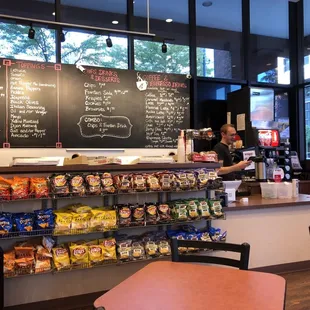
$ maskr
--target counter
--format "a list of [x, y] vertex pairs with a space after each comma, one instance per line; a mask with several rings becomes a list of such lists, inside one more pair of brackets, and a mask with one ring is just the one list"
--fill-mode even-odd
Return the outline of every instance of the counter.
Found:
[[242, 197], [238, 198], [236, 202], [229, 203], [229, 207], [225, 208], [225, 212], [238, 211], [243, 211], [248, 210], [278, 208], [294, 206], [307, 205], [310, 207], [310, 195], [300, 194], [297, 198], [281, 199], [269, 199], [263, 198], [258, 194], [256, 195], [252, 195], [248, 197], [248, 202], [242, 202]]
[[[268, 266], [267, 270], [271, 270], [270, 265], [280, 271], [297, 268], [310, 268], [310, 248], [309, 244], [310, 214], [310, 195], [299, 195], [299, 197], [290, 199], [264, 199], [259, 195], [248, 196], [249, 202], [245, 204], [239, 201], [230, 204], [230, 207], [225, 208], [226, 216], [226, 221], [217, 221], [211, 222], [213, 226], [218, 227], [227, 232], [227, 242], [236, 243], [248, 242], [251, 246], [249, 268], [260, 268]], [[224, 256], [231, 257], [237, 256], [224, 254]]]

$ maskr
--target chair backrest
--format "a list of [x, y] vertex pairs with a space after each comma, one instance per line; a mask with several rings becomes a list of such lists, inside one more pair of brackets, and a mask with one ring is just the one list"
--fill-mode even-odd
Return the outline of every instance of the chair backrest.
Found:
[[[183, 240], [179, 240], [173, 236], [172, 241], [172, 261], [177, 262], [196, 262], [214, 264], [225, 265], [235, 267], [241, 270], [248, 270], [249, 257], [250, 253], [250, 245], [246, 243], [240, 244], [236, 244], [216, 242], [199, 241]], [[206, 249], [223, 251], [240, 253], [240, 260], [221, 257], [205, 255], [208, 253], [201, 255], [193, 253], [180, 254], [178, 250], [179, 247]]]

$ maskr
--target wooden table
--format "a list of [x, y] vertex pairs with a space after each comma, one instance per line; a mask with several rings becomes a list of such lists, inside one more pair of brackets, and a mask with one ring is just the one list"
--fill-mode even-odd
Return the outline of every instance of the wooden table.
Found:
[[95, 307], [103, 307], [107, 310], [189, 310], [204, 310], [208, 309], [215, 310], [284, 310], [286, 282], [282, 277], [276, 275], [251, 271], [243, 271], [229, 268], [180, 263], [166, 262], [154, 262], [145, 267], [96, 300], [94, 304]]

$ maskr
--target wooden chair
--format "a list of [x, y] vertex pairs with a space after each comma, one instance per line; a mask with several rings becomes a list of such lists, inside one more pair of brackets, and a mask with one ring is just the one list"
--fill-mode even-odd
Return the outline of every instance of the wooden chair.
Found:
[[[214, 242], [199, 241], [183, 240], [179, 240], [173, 236], [172, 241], [172, 262], [196, 262], [203, 263], [216, 264], [230, 266], [238, 268], [241, 270], [248, 270], [249, 257], [250, 253], [250, 245], [246, 243], [241, 244], [237, 244]], [[223, 251], [240, 253], [240, 258], [239, 260], [221, 257], [205, 255], [208, 253], [203, 253], [204, 255], [200, 255], [199, 253], [179, 254], [178, 247], [185, 247], [216, 250]]]

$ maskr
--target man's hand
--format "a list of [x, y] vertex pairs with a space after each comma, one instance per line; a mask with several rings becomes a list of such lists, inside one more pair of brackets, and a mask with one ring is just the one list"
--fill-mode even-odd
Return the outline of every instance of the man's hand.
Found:
[[243, 170], [244, 169], [250, 165], [251, 165], [252, 161], [241, 161], [237, 164], [235, 165], [237, 166], [239, 170]]

